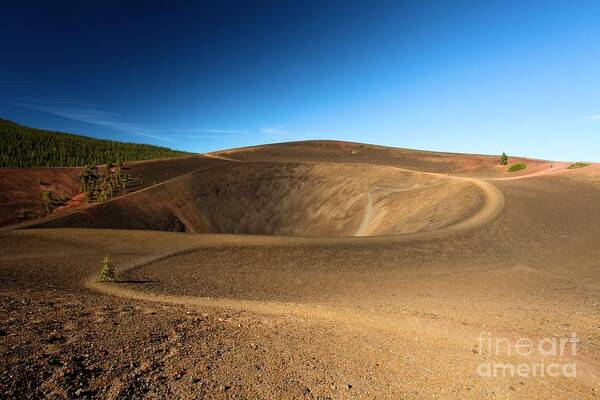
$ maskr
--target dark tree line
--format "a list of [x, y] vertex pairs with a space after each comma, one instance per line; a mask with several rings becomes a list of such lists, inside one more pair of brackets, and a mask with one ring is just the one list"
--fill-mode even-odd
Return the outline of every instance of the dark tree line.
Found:
[[144, 144], [127, 143], [93, 138], [71, 134], [41, 130], [20, 125], [13, 122], [0, 119], [0, 167], [69, 167], [91, 165], [99, 165], [118, 162], [165, 158], [181, 156], [191, 154], [186, 152], [176, 151], [168, 148]]

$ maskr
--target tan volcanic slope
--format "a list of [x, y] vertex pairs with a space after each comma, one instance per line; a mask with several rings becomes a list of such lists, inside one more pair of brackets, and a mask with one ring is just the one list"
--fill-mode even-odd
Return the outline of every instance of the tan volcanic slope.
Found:
[[[193, 172], [112, 201], [41, 221], [42, 226], [101, 226], [158, 229], [186, 228], [194, 233], [69, 228], [12, 230], [0, 232], [1, 247], [0, 392], [5, 396], [60, 397], [307, 398], [594, 398], [600, 391], [600, 224], [600, 170], [597, 165], [569, 171], [560, 164], [527, 160], [529, 167], [518, 179], [497, 180], [508, 176], [493, 157], [429, 153], [337, 142], [301, 142], [214, 153], [209, 158], [221, 166], [204, 165]], [[493, 354], [479, 350], [477, 339], [481, 331], [516, 342], [520, 338], [562, 338], [576, 332], [580, 340], [576, 353], [544, 360], [577, 363], [577, 378], [529, 377], [480, 378], [476, 368], [486, 362], [540, 363], [539, 355]], [[93, 279], [103, 254], [110, 254], [122, 276], [118, 284], [96, 284]], [[261, 233], [269, 236], [222, 234], [218, 232]]]
[[400, 234], [433, 230], [450, 225], [468, 216], [480, 207], [482, 193], [473, 182], [463, 179], [433, 174], [411, 172], [392, 167], [351, 164], [300, 164], [251, 162], [231, 164], [203, 169], [185, 176], [145, 190], [34, 225], [38, 227], [88, 227], [169, 230], [211, 233], [267, 234], [295, 236], [339, 236]]
[[[170, 230], [197, 232], [269, 234], [311, 236], [336, 236], [396, 234], [435, 229], [452, 223], [477, 207], [478, 195], [472, 183], [449, 175], [479, 176], [518, 177], [525, 173], [507, 174], [507, 167], [499, 166], [497, 157], [427, 152], [352, 143], [327, 141], [309, 141], [245, 148], [172, 160], [128, 164], [128, 172], [139, 186], [133, 189], [139, 191], [107, 203], [85, 208], [63, 218], [63, 213], [56, 213], [49, 218], [24, 224], [29, 227], [89, 227]], [[529, 173], [543, 172], [552, 165], [545, 161], [516, 158], [511, 162], [527, 161]], [[367, 211], [371, 212], [368, 232], [364, 215]], [[147, 184], [163, 182], [172, 177], [164, 186]], [[437, 175], [410, 172], [438, 172]], [[269, 165], [260, 159], [271, 161]]]

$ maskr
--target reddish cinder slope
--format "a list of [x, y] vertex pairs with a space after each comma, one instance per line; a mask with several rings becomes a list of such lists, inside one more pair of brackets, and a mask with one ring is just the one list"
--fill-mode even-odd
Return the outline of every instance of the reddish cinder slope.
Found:
[[0, 226], [16, 223], [44, 216], [45, 212], [42, 200], [42, 191], [52, 191], [56, 197], [70, 199], [79, 192], [79, 182], [80, 168], [26, 168], [20, 169], [14, 168], [1, 168], [0, 173]]
[[481, 207], [483, 195], [479, 187], [469, 180], [442, 175], [407, 171], [394, 167], [346, 164], [230, 162], [226, 165], [207, 168], [126, 196], [34, 225], [41, 228], [56, 227], [115, 228], [198, 232], [300, 236], [364, 236], [400, 234], [435, 230], [463, 220]]
[[411, 170], [479, 177], [496, 177], [525, 175], [548, 168], [555, 162], [517, 157], [510, 157], [509, 164], [523, 162], [529, 167], [525, 170], [513, 173], [507, 172], [509, 166], [499, 165], [499, 156], [435, 152], [406, 149], [348, 142], [322, 140], [318, 141], [307, 141], [273, 144], [261, 146], [247, 147], [216, 152], [212, 154], [232, 159], [250, 161], [319, 162], [363, 163], [368, 164], [391, 165]]
[[[473, 155], [430, 152], [337, 141], [304, 141], [243, 148], [222, 151], [210, 154], [160, 160], [155, 160], [127, 163], [124, 170], [133, 178], [127, 192], [134, 192], [189, 173], [209, 167], [237, 161], [251, 161], [297, 163], [337, 163], [370, 164], [392, 166], [415, 171], [422, 171], [453, 175], [489, 178], [498, 178], [523, 176], [545, 170], [551, 167], [552, 163], [547, 161], [511, 158], [511, 163], [523, 162], [528, 165], [528, 169], [515, 173], [507, 173], [508, 166], [499, 166], [498, 156]], [[71, 199], [78, 194], [80, 168], [35, 168], [33, 169], [0, 169], [0, 226], [12, 224], [38, 218], [44, 215], [41, 193], [46, 190], [54, 192], [56, 197]], [[53, 213], [62, 213], [82, 206], [78, 201]], [[269, 233], [271, 229], [261, 228], [242, 229], [242, 231]], [[147, 229], [157, 229], [156, 224], [146, 222], [141, 225]], [[178, 229], [182, 226], [171, 227], [168, 221], [163, 221], [169, 229]], [[193, 231], [205, 231], [189, 227], [194, 224], [185, 224]], [[138, 226], [125, 222], [123, 226], [133, 227]], [[37, 184], [38, 179], [45, 185]]]
[[[0, 169], [0, 226], [8, 225], [39, 218], [45, 216], [45, 212], [42, 202], [42, 191], [52, 191], [55, 199], [64, 198], [64, 203], [68, 203], [79, 194], [79, 178], [82, 168], [74, 168], [22, 168]], [[161, 160], [154, 160], [125, 163], [124, 170], [132, 179], [127, 191], [128, 193], [137, 191], [204, 167], [220, 164], [224, 161], [199, 155]], [[77, 201], [66, 207], [60, 207], [54, 210], [53, 214], [60, 213], [84, 205]]]

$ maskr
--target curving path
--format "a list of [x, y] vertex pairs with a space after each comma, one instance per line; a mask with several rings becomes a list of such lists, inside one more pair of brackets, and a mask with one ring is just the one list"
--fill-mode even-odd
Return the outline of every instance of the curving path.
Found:
[[371, 220], [373, 216], [373, 203], [372, 194], [370, 191], [367, 195], [367, 203], [362, 221], [354, 236], [365, 236]]
[[[372, 317], [357, 319], [354, 312], [351, 318], [337, 310], [316, 305], [310, 305], [293, 303], [255, 301], [251, 300], [202, 298], [191, 296], [180, 296], [157, 294], [124, 288], [117, 285], [96, 283], [95, 276], [87, 280], [83, 285], [87, 288], [102, 293], [123, 298], [139, 300], [196, 306], [208, 306], [273, 314], [290, 313], [303, 317], [315, 317], [346, 321], [350, 320], [366, 322], [371, 326], [384, 325], [391, 323], [380, 320], [376, 321]], [[333, 240], [342, 243], [351, 240], [377, 240], [385, 239], [400, 243], [415, 240], [421, 240], [439, 238], [473, 229], [485, 224], [495, 218], [502, 210], [505, 203], [504, 196], [500, 190], [491, 183], [479, 179], [471, 178], [454, 177], [450, 179], [465, 180], [477, 185], [482, 192], [484, 199], [483, 206], [474, 214], [460, 222], [437, 230], [403, 235], [355, 239], [351, 238], [337, 238]], [[156, 256], [144, 258], [118, 272], [125, 272], [139, 268], [176, 256], [201, 250], [207, 245], [203, 244], [173, 251]], [[372, 216], [373, 202], [370, 192], [364, 218], [355, 236], [365, 234]]]

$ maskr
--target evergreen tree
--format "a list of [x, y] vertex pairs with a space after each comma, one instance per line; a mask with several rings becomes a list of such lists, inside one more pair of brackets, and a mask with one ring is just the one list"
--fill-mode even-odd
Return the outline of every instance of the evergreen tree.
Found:
[[109, 256], [104, 256], [101, 264], [101, 268], [98, 279], [99, 281], [104, 283], [109, 282], [116, 282], [116, 277], [113, 264]]

